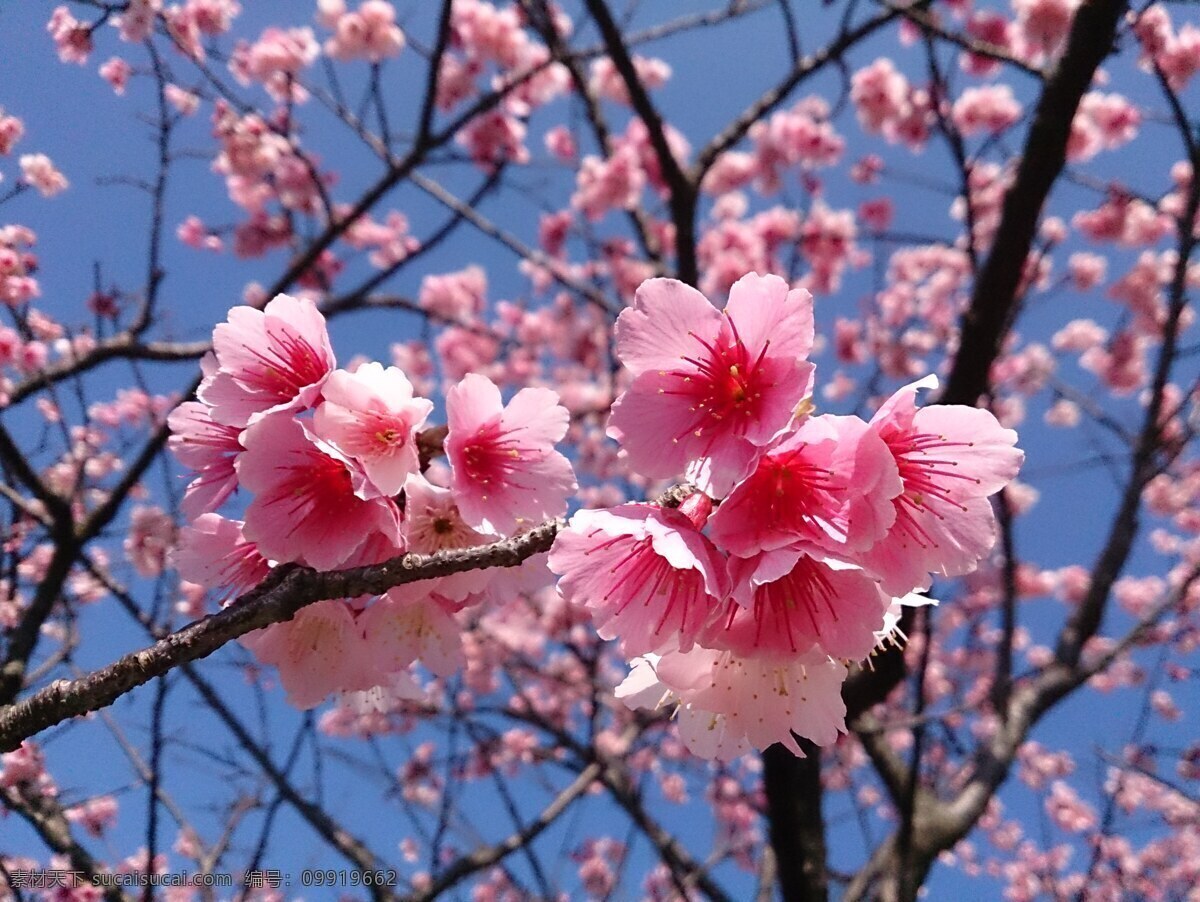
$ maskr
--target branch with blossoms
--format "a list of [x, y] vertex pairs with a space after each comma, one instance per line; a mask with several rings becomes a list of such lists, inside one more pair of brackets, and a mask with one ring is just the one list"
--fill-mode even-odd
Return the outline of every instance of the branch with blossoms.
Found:
[[559, 525], [552, 520], [516, 537], [463, 551], [442, 551], [431, 555], [403, 554], [382, 563], [337, 571], [321, 572], [302, 567], [278, 567], [259, 586], [235, 599], [228, 607], [78, 680], [58, 681], [12, 705], [0, 709], [0, 751], [7, 752], [17, 748], [23, 740], [61, 721], [107, 707], [122, 695], [182, 665], [200, 659], [249, 632], [293, 618], [301, 609], [316, 602], [365, 594], [381, 594], [393, 588], [426, 579], [438, 579], [470, 570], [518, 566], [531, 556], [549, 549]]
[[[737, 284], [723, 315], [696, 291], [670, 279], [646, 283], [618, 324], [618, 353], [637, 378], [614, 406], [610, 426], [636, 468], [653, 477], [688, 471], [705, 491], [686, 496], [677, 513], [628, 506], [576, 515], [548, 560], [564, 594], [592, 610], [602, 637], [618, 638], [627, 657], [647, 655], [656, 676], [670, 671], [657, 654], [674, 648], [681, 666], [695, 643], [722, 653], [705, 665], [743, 675], [742, 693], [793, 668], [790, 679], [820, 678], [821, 705], [847, 672], [833, 660], [866, 657], [885, 632], [889, 599], [928, 586], [927, 570], [968, 566], [987, 549], [948, 529], [948, 517], [991, 517], [977, 501], [999, 487], [1020, 462], [1009, 430], [987, 438], [989, 414], [964, 408], [914, 410], [915, 387], [900, 394], [871, 422], [807, 415], [813, 367], [804, 360], [813, 338], [810, 301], [775, 278], [747, 277]], [[368, 363], [353, 373], [335, 369], [323, 318], [312, 304], [281, 295], [263, 309], [237, 308], [214, 333], [215, 355], [197, 397], [171, 415], [179, 457], [197, 472], [182, 502], [195, 521], [185, 532], [176, 565], [203, 584], [254, 592], [226, 609], [82, 680], [52, 685], [4, 712], [0, 732], [8, 748], [50, 723], [109, 704], [126, 691], [252, 631], [274, 626], [250, 647], [277, 666], [294, 702], [310, 707], [334, 689], [368, 688], [373, 676], [346, 643], [400, 640], [409, 629], [438, 669], [449, 666], [445, 612], [480, 601], [486, 584], [465, 571], [519, 563], [549, 547], [559, 528], [553, 520], [524, 532], [527, 524], [561, 511], [574, 484], [569, 463], [551, 445], [565, 430], [565, 411], [548, 390], [524, 389], [505, 407], [490, 380], [470, 375], [447, 393], [449, 491], [421, 478], [417, 433], [431, 409], [398, 369]], [[740, 722], [743, 711], [725, 700], [697, 703], [694, 712], [737, 725], [707, 753], [723, 757], [779, 738], [799, 753], [790, 732], [829, 742], [841, 724], [834, 707], [829, 732], [789, 700], [783, 721]], [[244, 524], [212, 514], [239, 485], [254, 492]], [[387, 644], [364, 654], [388, 671], [409, 665], [414, 649]], [[388, 598], [360, 611], [339, 602], [306, 610], [313, 602], [386, 593]], [[650, 420], [665, 423], [674, 436], [665, 446], [643, 429]], [[394, 590], [420, 581], [437, 595], [405, 599]], [[714, 507], [710, 496], [725, 499], [713, 522], [714, 545], [700, 533]], [[311, 635], [319, 667], [285, 630]], [[680, 541], [695, 561], [661, 556]], [[980, 469], [954, 449], [966, 449], [990, 462]], [[773, 513], [764, 524], [745, 519], [764, 505]], [[857, 626], [844, 621], [853, 608], [862, 612]], [[886, 535], [905, 555], [878, 545]], [[942, 547], [962, 548], [953, 564]], [[764, 618], [777, 622], [763, 635]]]
[[[158, 165], [150, 176], [105, 180], [147, 190], [151, 241], [140, 291], [94, 286], [95, 329], [62, 328], [37, 306], [32, 231], [0, 227], [0, 286], [16, 336], [0, 331], [8, 406], [0, 442], [9, 525], [0, 582], [5, 651], [0, 698], [27, 729], [97, 705], [208, 646], [232, 645], [219, 660], [179, 668], [234, 749], [220, 762], [273, 794], [251, 863], [264, 861], [276, 809], [291, 809], [333, 853], [365, 871], [384, 861], [321, 806], [326, 766], [379, 779], [408, 831], [399, 849], [418, 894], [470, 873], [480, 893], [553, 896], [542, 827], [601, 798], [629, 815], [629, 840], [654, 847], [647, 896], [719, 895], [734, 866], [794, 897], [914, 897], [938, 858], [1009, 882], [1102, 896], [1129, 859], [1107, 813], [1098, 832], [1069, 790], [1036, 782], [1070, 766], [1031, 739], [1045, 715], [1085, 689], [1136, 684], [1149, 645], [1160, 647], [1152, 715], [1173, 718], [1169, 693], [1194, 649], [1195, 360], [1181, 342], [1193, 316], [1196, 142], [1186, 87], [1200, 67], [1193, 25], [1156, 3], [1128, 15], [1107, 0], [1019, 0], [1007, 8], [884, 1], [813, 12], [803, 52], [789, 3], [741, 2], [636, 31], [605, 2], [455, 0], [430, 7], [320, 0], [314, 21], [236, 39], [233, 0], [93, 2], [54, 12], [49, 32], [64, 62], [84, 63], [111, 28], [144, 62], [106, 61], [100, 73], [117, 95], [144, 83]], [[259, 270], [212, 344], [170, 339], [161, 220], [185, 171], [173, 146], [198, 108], [211, 106], [212, 163], [237, 219], [215, 227], [189, 215], [177, 237], [207, 259], [287, 257]], [[778, 71], [691, 150], [666, 60], [642, 56], [655, 40], [712, 25], [769, 23]], [[1107, 468], [1117, 497], [1090, 565], [1048, 566], [1029, 507], [1071, 463], [1037, 461], [1016, 484], [1015, 426], [1034, 457], [1037, 415], [1052, 429], [1080, 425], [1086, 465]], [[319, 315], [387, 307], [420, 316], [420, 337], [393, 346], [391, 363], [336, 362]], [[79, 677], [80, 623], [107, 591], [159, 644]], [[143, 869], [158, 867], [161, 756], [183, 754], [159, 703], [180, 680], [126, 698], [127, 711], [148, 712], [149, 775], [137, 768], [149, 813]], [[505, 249], [528, 280], [489, 307], [488, 271], [427, 274], [465, 233]], [[630, 848], [606, 836], [574, 847], [581, 888], [599, 898], [624, 891]], [[1180, 133], [1185, 152], [1176, 167], [1086, 167], [1138, 136], [1162, 163], [1161, 128]], [[1040, 793], [1058, 845], [1013, 828], [1010, 773]], [[671, 808], [689, 795], [718, 825], [709, 857], [673, 838]], [[511, 822], [507, 834], [474, 830], [462, 785], [490, 778]], [[49, 159], [29, 154], [4, 211], [67, 186]], [[212, 352], [182, 406], [149, 392], [168, 362]], [[125, 369], [144, 396], [90, 405], [99, 366]], [[603, 778], [558, 808], [555, 794], [599, 760], [619, 763], [621, 780]], [[100, 796], [63, 809], [89, 834], [115, 816], [116, 801]], [[546, 528], [519, 566], [477, 568], [492, 547], [527, 541]], [[272, 748], [284, 698], [302, 714], [289, 753]], [[122, 595], [107, 575], [114, 550], [146, 581]], [[1056, 885], [1069, 844], [1092, 845], [1087, 871]], [[1073, 240], [1136, 249], [1137, 262], [1105, 284], [1124, 252], [1072, 252]], [[0, 784], [25, 775], [32, 742], [0, 758]], [[193, 477], [180, 502], [161, 452], [169, 446]], [[1160, 88], [1165, 114], [1128, 87], [1139, 70]], [[856, 827], [868, 861], [856, 875], [841, 858]], [[1061, 618], [1025, 615], [1025, 602], [1043, 596], [1063, 605]], [[861, 156], [841, 124], [854, 119], [879, 151]], [[920, 191], [957, 221], [948, 234], [927, 218]], [[388, 569], [408, 562], [471, 561], [460, 571]], [[822, 350], [803, 289], [833, 326]], [[206, 600], [251, 594], [203, 622]], [[0, 112], [0, 157], [21, 124]], [[446, 426], [425, 426], [442, 382]], [[530, 804], [520, 780], [540, 783], [550, 809]], [[1058, 315], [1076, 316], [1044, 343], [1036, 331]], [[347, 142], [373, 171], [341, 170]], [[228, 662], [249, 684], [207, 680]], [[1178, 557], [1164, 577], [1129, 570]], [[825, 400], [862, 416], [827, 416], [811, 406]], [[429, 224], [417, 212], [431, 200], [449, 212]], [[391, 575], [351, 587], [344, 573]], [[245, 692], [259, 723], [234, 711]], [[340, 141], [322, 149], [321, 116]], [[916, 173], [899, 157], [925, 149]], [[923, 390], [948, 406], [917, 407]]]

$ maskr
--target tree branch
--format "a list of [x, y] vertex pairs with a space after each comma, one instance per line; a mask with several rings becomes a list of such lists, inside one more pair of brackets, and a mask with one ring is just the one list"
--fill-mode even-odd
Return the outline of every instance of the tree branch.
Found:
[[194, 623], [77, 681], [57, 681], [24, 700], [0, 709], [0, 751], [13, 750], [24, 739], [67, 718], [103, 708], [122, 695], [181, 664], [204, 658], [226, 643], [250, 631], [292, 618], [300, 609], [317, 601], [382, 593], [395, 586], [473, 569], [516, 566], [536, 553], [549, 549], [562, 521], [548, 521], [519, 536], [472, 549], [439, 552], [432, 555], [403, 555], [377, 565], [323, 573], [292, 565], [279, 566], [258, 587], [219, 612]]
[[1126, 0], [1091, 0], [1082, 4], [1076, 13], [1062, 57], [1046, 81], [1035, 110], [1014, 181], [1005, 194], [1001, 218], [993, 245], [975, 280], [971, 301], [962, 321], [960, 343], [940, 403], [973, 405], [987, 389], [989, 372], [1009, 331], [1018, 299], [1018, 289], [1046, 199], [1065, 166], [1068, 138], [1081, 99], [1090, 87], [1096, 71], [1112, 51], [1116, 29], [1127, 6]]

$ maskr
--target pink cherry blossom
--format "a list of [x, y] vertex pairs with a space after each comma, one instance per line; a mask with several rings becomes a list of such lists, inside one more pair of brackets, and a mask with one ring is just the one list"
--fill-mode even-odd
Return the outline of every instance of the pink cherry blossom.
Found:
[[22, 180], [35, 188], [45, 197], [51, 197], [62, 192], [69, 186], [69, 182], [46, 155], [41, 153], [22, 155], [19, 159], [19, 163], [22, 173]]
[[45, 763], [44, 754], [38, 744], [27, 740], [21, 743], [19, 747], [10, 752], [0, 754], [0, 787], [9, 788], [27, 784], [35, 784], [45, 776]]
[[748, 557], [802, 540], [837, 555], [840, 550], [866, 550], [886, 533], [896, 519], [892, 501], [903, 490], [896, 465], [886, 445], [859, 418], [824, 416], [807, 419], [800, 427], [767, 450], [752, 474], [731, 492], [712, 519], [711, 535], [718, 545], [736, 555]]
[[1082, 252], [1078, 252], [1071, 255], [1068, 261], [1068, 268], [1073, 286], [1077, 291], [1086, 292], [1096, 287], [1104, 281], [1107, 271], [1107, 259], [1099, 255]]
[[243, 434], [244, 451], [236, 461], [239, 482], [255, 495], [245, 512], [244, 534], [266, 557], [280, 562], [297, 561], [319, 569], [331, 569], [346, 561], [374, 533], [399, 541], [399, 513], [389, 498], [364, 499], [366, 479], [358, 467], [329, 444], [311, 437], [301, 423], [283, 414], [262, 419]]
[[876, 632], [882, 629], [888, 601], [872, 577], [856, 567], [812, 556], [802, 544], [763, 553], [752, 558], [730, 558], [732, 597], [701, 636], [699, 642], [709, 648], [728, 650], [742, 656], [788, 662], [815, 647], [828, 656], [850, 660], [863, 660], [876, 647]]
[[115, 93], [119, 96], [125, 93], [129, 78], [132, 72], [132, 68], [127, 61], [119, 57], [112, 57], [100, 67], [100, 74], [112, 87]]
[[308, 408], [317, 400], [325, 380], [334, 369], [335, 361], [323, 318], [312, 301], [279, 294], [261, 310], [244, 306], [232, 308], [227, 321], [214, 328], [213, 342], [218, 368], [201, 386], [197, 397], [211, 408], [211, 416], [215, 421], [231, 426], [252, 425], [272, 413]]
[[895, 213], [893, 203], [889, 198], [883, 197], [862, 202], [859, 207], [858, 212], [859, 219], [872, 231], [880, 232], [888, 229], [893, 220]]
[[[1011, 45], [1010, 25], [1007, 19], [1000, 13], [988, 10], [976, 10], [971, 13], [966, 25], [966, 33], [973, 38], [1003, 50], [1009, 50]], [[965, 52], [961, 59], [962, 68], [970, 74], [982, 77], [991, 77], [1001, 70], [1001, 62], [975, 53]]]
[[883, 589], [894, 596], [930, 586], [930, 572], [950, 576], [970, 572], [994, 544], [995, 518], [987, 498], [1014, 478], [1025, 456], [1015, 446], [1016, 432], [1002, 428], [989, 411], [957, 405], [936, 405], [918, 410], [915, 405], [917, 390], [936, 387], [936, 378], [931, 376], [898, 390], [879, 410], [870, 422], [894, 455], [905, 490], [894, 501], [897, 521], [885, 537], [859, 559], [880, 578]]
[[392, 3], [381, 0], [364, 0], [357, 11], [348, 12], [343, 5], [331, 6], [320, 15], [323, 25], [334, 30], [334, 36], [325, 42], [324, 48], [327, 55], [338, 60], [364, 59], [374, 63], [399, 54], [406, 44], [404, 34], [395, 22], [395, 9]]
[[828, 105], [822, 98], [809, 96], [801, 99], [791, 109], [777, 112], [764, 122], [755, 123], [748, 132], [755, 147], [755, 165], [758, 185], [764, 193], [775, 193], [782, 185], [782, 173], [785, 167], [801, 166], [807, 169], [830, 166], [839, 160], [844, 150], [845, 140], [837, 134], [829, 119], [830, 113]]
[[457, 272], [426, 276], [422, 281], [417, 302], [425, 309], [453, 321], [466, 322], [481, 314], [484, 310], [487, 294], [487, 279], [485, 271], [475, 264]]
[[242, 41], [235, 47], [230, 62], [230, 68], [241, 83], [261, 82], [272, 97], [279, 101], [290, 99], [300, 103], [307, 99], [307, 93], [298, 83], [297, 77], [303, 69], [311, 65], [320, 56], [320, 48], [310, 27], [284, 29], [268, 26], [253, 44]]
[[100, 837], [116, 822], [118, 811], [118, 801], [112, 796], [106, 795], [93, 798], [65, 810], [64, 815], [69, 822], [83, 827], [86, 832], [95, 837]]
[[[610, 57], [601, 57], [592, 63], [589, 81], [589, 89], [595, 94], [618, 103], [630, 104], [628, 92], [624, 81]], [[665, 84], [671, 76], [671, 68], [664, 60], [634, 55], [631, 59], [639, 80], [646, 90], [654, 90]]]
[[473, 528], [489, 534], [506, 534], [566, 512], [567, 497], [577, 488], [571, 464], [553, 445], [565, 436], [570, 413], [558, 403], [558, 393], [545, 388], [525, 388], [518, 392], [507, 405], [503, 405], [499, 388], [484, 376], [469, 374], [445, 394], [449, 431], [444, 446], [452, 471], [451, 486], [464, 520]]
[[0, 106], [0, 156], [8, 155], [16, 143], [20, 140], [24, 133], [24, 125], [18, 117], [5, 113], [4, 109]]
[[219, 252], [223, 249], [223, 242], [220, 236], [212, 233], [197, 216], [191, 215], [177, 228], [176, 234], [180, 241], [189, 247]]
[[[487, 536], [471, 528], [463, 519], [454, 495], [450, 490], [433, 485], [418, 473], [409, 476], [403, 486], [404, 496], [404, 520], [401, 533], [406, 551], [423, 554], [431, 554], [439, 551], [475, 547], [494, 541], [495, 536]], [[418, 583], [425, 591], [433, 592], [452, 601], [462, 601], [470, 595], [481, 592], [489, 585], [497, 571], [492, 569], [466, 571]]]
[[309, 605], [301, 609], [294, 618], [244, 635], [241, 640], [260, 662], [276, 666], [289, 703], [300, 710], [313, 709], [332, 694], [340, 691], [370, 688], [369, 663], [367, 645], [349, 607], [342, 600], [328, 600]]
[[165, 99], [180, 113], [185, 116], [193, 115], [199, 107], [199, 96], [175, 84], [167, 84], [163, 91]]
[[967, 136], [985, 132], [998, 133], [1014, 125], [1021, 117], [1022, 109], [1008, 84], [966, 88], [954, 103], [951, 112], [952, 119], [962, 134]]
[[683, 742], [700, 757], [730, 760], [753, 748], [762, 749], [778, 741], [798, 755], [803, 755], [792, 731], [820, 745], [831, 745], [844, 728], [845, 706], [840, 693], [847, 667], [815, 652], [782, 662], [755, 658], [741, 658], [731, 652], [695, 647], [688, 653], [674, 652], [635, 660], [633, 673], [615, 691], [630, 707], [655, 707], [672, 697], [681, 705], [676, 717]]
[[199, 31], [210, 36], [217, 36], [228, 32], [242, 9], [238, 0], [187, 0], [186, 6]]
[[879, 58], [868, 66], [854, 73], [851, 80], [851, 97], [863, 128], [871, 132], [882, 133], [892, 141], [899, 123], [911, 110], [909, 99], [910, 88], [907, 80], [889, 59]]
[[491, 172], [502, 162], [525, 163], [529, 161], [529, 152], [524, 143], [527, 128], [519, 118], [497, 111], [492, 111], [475, 117], [459, 132], [456, 141], [466, 149], [474, 162], [486, 171]]
[[861, 265], [861, 256], [855, 243], [857, 228], [853, 212], [849, 210], [833, 210], [818, 200], [813, 205], [801, 229], [800, 238], [800, 249], [813, 269], [805, 282], [812, 291], [821, 294], [830, 294], [840, 289], [842, 272], [850, 265]]
[[392, 589], [381, 599], [370, 605], [359, 617], [359, 627], [362, 632], [366, 658], [374, 672], [389, 674], [405, 670], [414, 661], [419, 660], [436, 675], [450, 677], [464, 664], [461, 643], [461, 628], [453, 616], [451, 607], [445, 600], [422, 589], [420, 583]]
[[197, 474], [188, 485], [180, 507], [189, 518], [216, 509], [237, 489], [237, 477], [233, 463], [242, 449], [239, 439], [241, 428], [215, 422], [211, 417], [208, 406], [197, 402], [188, 401], [179, 405], [167, 418], [172, 434], [168, 443], [179, 461]]
[[560, 578], [558, 588], [566, 600], [589, 608], [601, 638], [619, 639], [622, 653], [628, 656], [678, 648], [686, 652], [727, 595], [729, 587], [724, 558], [683, 513], [646, 505], [628, 504], [605, 510], [581, 510], [572, 517], [567, 529], [558, 534], [547, 564]]
[[578, 152], [578, 145], [570, 130], [564, 126], [558, 126], [548, 129], [544, 137], [544, 143], [548, 151], [559, 160], [565, 162], [573, 161], [576, 157]]
[[1025, 56], [1042, 59], [1057, 52], [1065, 38], [1076, 8], [1080, 5], [1080, 0], [1012, 0], [1012, 5], [1016, 13], [1015, 29], [1020, 42], [1020, 49]]
[[270, 564], [259, 552], [255, 544], [244, 537], [242, 521], [229, 519], [213, 513], [204, 513], [195, 518], [180, 530], [178, 543], [171, 555], [172, 563], [183, 578], [232, 597], [243, 594], [258, 585], [270, 570]]
[[90, 28], [73, 17], [66, 5], [55, 8], [46, 27], [54, 42], [60, 60], [65, 63], [86, 64], [93, 46]]
[[640, 286], [633, 308], [623, 312], [617, 322], [617, 354], [635, 378], [630, 387], [614, 404], [608, 434], [620, 441], [632, 467], [644, 476], [669, 478], [693, 463], [700, 486], [720, 496], [749, 473], [762, 449], [787, 428], [801, 399], [808, 393], [813, 366], [804, 360], [813, 340], [811, 297], [805, 291], [790, 291], [782, 278], [753, 274], [742, 277], [733, 287], [723, 315], [696, 290], [671, 279], [653, 279]]
[[123, 41], [134, 43], [139, 43], [144, 40], [152, 33], [156, 16], [162, 9], [162, 0], [130, 0], [124, 7], [118, 16], [114, 17], [114, 24], [118, 27], [120, 36]]
[[412, 385], [401, 370], [370, 361], [354, 371], [334, 370], [322, 387], [323, 401], [314, 414], [314, 432], [361, 465], [370, 481], [368, 492], [391, 496], [397, 494], [410, 474], [417, 472], [419, 462], [416, 434], [433, 408], [432, 402], [423, 398], [414, 398]]
[[144, 577], [155, 577], [162, 573], [168, 551], [175, 541], [176, 529], [174, 518], [161, 508], [150, 505], [136, 505], [131, 512], [129, 530], [124, 543], [125, 554], [138, 573]]
[[576, 178], [577, 189], [572, 198], [572, 206], [581, 211], [590, 221], [599, 221], [609, 210], [620, 209], [632, 210], [637, 206], [646, 184], [646, 177], [634, 148], [624, 144], [606, 159], [591, 155], [585, 156], [580, 163]]

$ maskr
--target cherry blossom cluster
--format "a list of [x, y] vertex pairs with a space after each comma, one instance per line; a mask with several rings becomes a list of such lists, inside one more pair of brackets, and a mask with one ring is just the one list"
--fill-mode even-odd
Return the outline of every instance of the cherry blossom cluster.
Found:
[[695, 489], [676, 509], [643, 502], [577, 512], [557, 539], [548, 559], [564, 597], [589, 609], [601, 637], [616, 640], [634, 668], [617, 693], [632, 706], [656, 707], [669, 698], [679, 703], [679, 732], [693, 753], [726, 759], [779, 741], [800, 753], [797, 736], [828, 745], [845, 725], [841, 688], [851, 662], [864, 660], [895, 627], [901, 604], [927, 604], [932, 575], [955, 576], [973, 571], [995, 541], [994, 516], [988, 498], [1014, 478], [1023, 459], [1014, 431], [1002, 428], [990, 411], [961, 406], [916, 407], [917, 390], [937, 386], [933, 376], [903, 387], [870, 419], [813, 413], [814, 366], [806, 359], [814, 340], [812, 296], [776, 276], [749, 274], [734, 283], [724, 310], [717, 310], [699, 291], [672, 279], [648, 280], [616, 323], [616, 352], [632, 380], [613, 406], [607, 433], [620, 442], [631, 471], [650, 479], [684, 476]]
[[[172, 446], [179, 460], [196, 474], [186, 489], [182, 510], [193, 520], [181, 533], [175, 561], [184, 578], [230, 595], [250, 590], [278, 563], [293, 562], [324, 570], [379, 563], [404, 552], [426, 553], [488, 544], [565, 513], [576, 484], [571, 463], [553, 447], [566, 433], [570, 415], [550, 388], [523, 388], [504, 404], [499, 388], [485, 376], [470, 373], [445, 393], [447, 425], [443, 446], [449, 468], [421, 471], [420, 435], [434, 403], [416, 395], [402, 370], [366, 362], [353, 371], [337, 368], [323, 317], [312, 301], [280, 294], [261, 309], [237, 306], [216, 329], [197, 400], [183, 403], [171, 414]], [[294, 619], [250, 634], [242, 640], [263, 663], [275, 665], [292, 704], [312, 708], [332, 693], [407, 686], [407, 671], [417, 658], [436, 675], [449, 676], [461, 664], [460, 627], [453, 615], [495, 593], [515, 592], [526, 573], [489, 571], [466, 572], [395, 588], [384, 597], [325, 601], [305, 608]], [[237, 492], [249, 496], [242, 519], [230, 519], [215, 512]]]

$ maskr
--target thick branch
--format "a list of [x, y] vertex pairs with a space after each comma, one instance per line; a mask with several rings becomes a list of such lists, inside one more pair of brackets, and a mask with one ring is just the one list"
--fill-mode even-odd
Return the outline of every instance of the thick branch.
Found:
[[598, 26], [606, 48], [626, 87], [632, 106], [645, 125], [669, 194], [669, 205], [676, 232], [675, 242], [677, 273], [680, 280], [692, 285], [696, 284], [699, 276], [695, 236], [697, 185], [683, 169], [671, 150], [662, 119], [652, 102], [637, 72], [620, 30], [603, 0], [585, 0], [588, 11]]
[[1117, 26], [1128, 4], [1122, 0], [1094, 0], [1084, 3], [1076, 13], [1065, 50], [1039, 98], [1016, 175], [1005, 196], [1001, 219], [992, 248], [976, 279], [969, 307], [963, 318], [960, 342], [941, 402], [973, 405], [987, 389], [989, 372], [1000, 351], [1017, 306], [1019, 286], [1045, 201], [1064, 167], [1070, 130], [1081, 99], [1090, 87], [1097, 68], [1112, 51]]
[[[975, 279], [971, 302], [962, 322], [960, 343], [940, 402], [974, 405], [987, 390], [991, 370], [1018, 309], [1020, 282], [1045, 201], [1064, 168], [1070, 128], [1082, 96], [1086, 93], [1100, 64], [1110, 54], [1119, 21], [1127, 6], [1124, 0], [1089, 0], [1077, 10], [1062, 57], [1046, 81], [1034, 114], [1014, 180], [1005, 195], [1001, 220], [991, 249]], [[1025, 686], [1010, 698], [1006, 721], [1001, 728], [1000, 755], [985, 754], [976, 783], [950, 806], [936, 806], [924, 823], [913, 823], [913, 846], [905, 862], [899, 861], [895, 835], [876, 851], [871, 862], [855, 880], [848, 897], [861, 893], [880, 872], [907, 866], [903, 889], [916, 893], [938, 853], [962, 837], [978, 819], [990, 797], [1006, 776], [1013, 756], [1028, 728], [1045, 709]], [[881, 700], [883, 686], [862, 674], [866, 699]], [[889, 665], [889, 675], [898, 680], [904, 674], [903, 658], [897, 656]]]
[[780, 744], [771, 745], [763, 754], [764, 772], [763, 776], [771, 843], [776, 855], [779, 886], [783, 899], [804, 902], [825, 902], [828, 898], [828, 874], [826, 856], [825, 829], [822, 808], [821, 760], [820, 749], [805, 739], [801, 742], [807, 758], [798, 758]]

